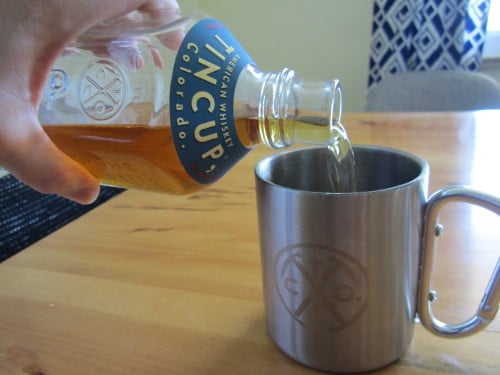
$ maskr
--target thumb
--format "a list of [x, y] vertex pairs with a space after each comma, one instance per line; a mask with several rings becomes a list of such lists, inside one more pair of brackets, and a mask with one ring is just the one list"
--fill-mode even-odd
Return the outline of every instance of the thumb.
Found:
[[0, 125], [0, 163], [16, 177], [39, 192], [59, 195], [82, 204], [92, 203], [96, 199], [99, 192], [99, 183], [93, 176], [77, 163], [58, 149], [43, 130], [36, 117], [27, 115], [23, 120], [16, 115], [16, 125], [8, 129], [12, 122], [5, 126]]

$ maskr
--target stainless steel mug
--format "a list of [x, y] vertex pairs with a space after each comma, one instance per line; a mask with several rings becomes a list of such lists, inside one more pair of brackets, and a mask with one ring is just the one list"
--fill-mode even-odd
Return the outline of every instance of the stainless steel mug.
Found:
[[477, 331], [494, 319], [500, 300], [500, 258], [476, 315], [462, 324], [452, 325], [434, 319], [430, 305], [432, 298], [431, 280], [437, 215], [443, 203], [460, 200], [481, 206], [500, 214], [500, 199], [468, 188], [448, 187], [427, 198], [429, 166], [422, 158], [397, 150], [357, 145], [354, 149], [357, 192], [335, 193], [330, 191], [327, 170], [328, 149], [324, 148], [306, 148], [273, 155], [260, 161], [255, 171], [266, 318], [269, 335], [282, 351], [303, 364], [320, 370], [336, 372], [360, 372], [380, 368], [400, 358], [406, 350], [412, 338], [417, 313], [425, 326], [438, 335], [456, 337], [467, 335]]

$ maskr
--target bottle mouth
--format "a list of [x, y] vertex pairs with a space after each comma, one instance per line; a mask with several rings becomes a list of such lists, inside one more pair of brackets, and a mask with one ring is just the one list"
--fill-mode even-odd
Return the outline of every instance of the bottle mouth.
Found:
[[282, 72], [265, 74], [262, 83], [258, 107], [259, 129], [259, 136], [263, 143], [274, 148], [283, 148], [295, 143], [310, 144], [320, 144], [328, 146], [336, 146], [347, 140], [347, 135], [341, 123], [342, 109], [342, 89], [339, 78], [326, 81], [304, 81], [298, 78], [293, 70], [283, 68]]

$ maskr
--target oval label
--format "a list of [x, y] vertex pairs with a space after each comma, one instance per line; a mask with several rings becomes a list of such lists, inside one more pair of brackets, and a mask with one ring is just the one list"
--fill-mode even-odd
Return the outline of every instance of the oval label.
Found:
[[178, 155], [184, 167], [193, 179], [204, 184], [212, 183], [218, 179], [249, 151], [239, 140], [234, 124], [233, 101], [237, 81], [242, 69], [253, 61], [223, 24], [213, 19], [205, 19], [192, 27], [184, 38], [176, 56], [170, 90], [170, 115], [173, 138]]

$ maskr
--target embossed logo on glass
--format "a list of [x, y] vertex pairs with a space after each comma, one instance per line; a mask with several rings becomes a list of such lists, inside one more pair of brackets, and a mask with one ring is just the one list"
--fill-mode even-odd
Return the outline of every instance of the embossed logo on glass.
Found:
[[108, 120], [117, 114], [123, 106], [126, 95], [126, 81], [124, 76], [119, 67], [112, 62], [107, 60], [98, 60], [89, 65], [82, 75], [79, 84], [79, 98], [82, 109], [91, 118], [99, 121]]
[[69, 79], [68, 74], [64, 70], [58, 69], [53, 69], [50, 74], [48, 78], [48, 85], [46, 90], [47, 94], [47, 98], [45, 108], [50, 111], [54, 109], [54, 104], [57, 96], [65, 93], [68, 87]]
[[280, 298], [286, 309], [297, 322], [308, 328], [323, 331], [334, 331], [344, 328], [357, 319], [367, 306], [367, 276], [365, 268], [354, 259], [343, 252], [333, 248], [308, 244], [296, 244], [279, 251], [275, 258], [275, 265], [276, 285]]

